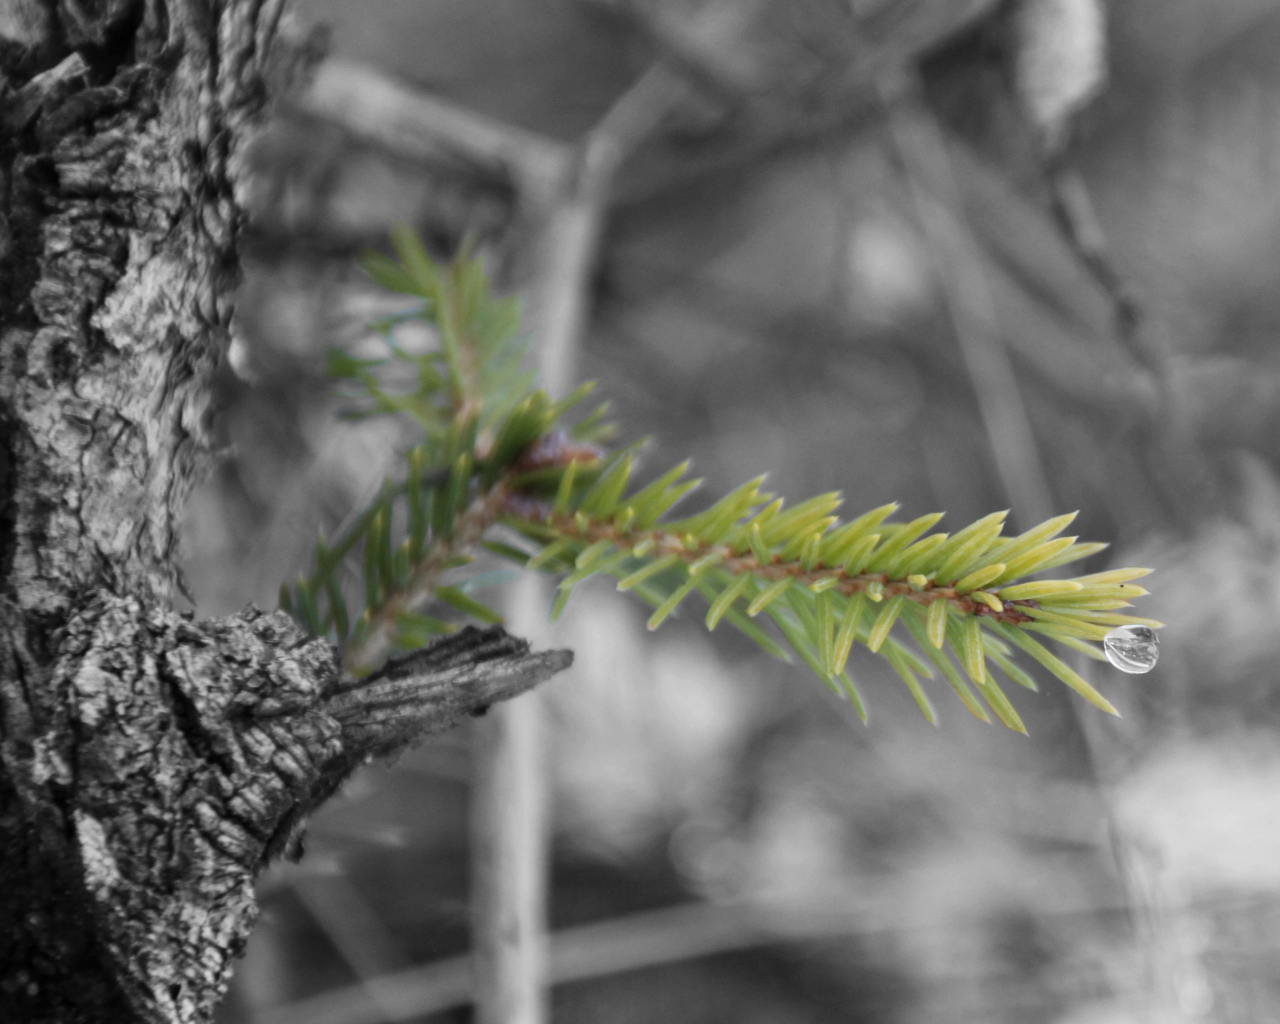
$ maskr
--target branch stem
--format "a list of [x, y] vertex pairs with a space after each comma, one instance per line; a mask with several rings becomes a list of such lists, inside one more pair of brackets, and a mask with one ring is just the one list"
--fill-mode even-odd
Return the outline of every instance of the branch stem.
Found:
[[[931, 580], [918, 589], [906, 580], [895, 580], [886, 573], [851, 574], [841, 567], [816, 566], [808, 570], [800, 560], [775, 560], [764, 563], [753, 553], [737, 553], [728, 544], [690, 544], [685, 536], [659, 528], [625, 533], [612, 523], [590, 523], [584, 528], [570, 515], [537, 521], [560, 534], [587, 543], [609, 540], [621, 549], [640, 547], [651, 555], [676, 557], [689, 566], [711, 556], [719, 555], [714, 567], [736, 575], [748, 572], [771, 582], [794, 576], [797, 583], [808, 587], [835, 576], [839, 582], [832, 588], [847, 596], [870, 591], [877, 584], [884, 599], [902, 596], [926, 607], [938, 600], [950, 601], [958, 611], [1016, 624], [1031, 621], [1032, 617], [1019, 608], [1023, 605], [1035, 606], [1029, 602], [1002, 602], [1005, 610], [997, 611], [984, 601], [958, 592], [954, 586], [938, 586]], [[514, 524], [522, 519], [507, 512], [502, 518]]]

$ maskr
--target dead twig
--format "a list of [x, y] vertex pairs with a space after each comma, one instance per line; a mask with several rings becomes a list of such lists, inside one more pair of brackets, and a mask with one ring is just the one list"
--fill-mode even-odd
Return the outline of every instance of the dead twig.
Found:
[[1011, 502], [1015, 517], [1028, 525], [1049, 518], [1053, 500], [1035, 446], [1031, 424], [1007, 350], [995, 302], [980, 252], [963, 219], [963, 205], [945, 142], [934, 119], [912, 90], [895, 96], [886, 87], [884, 95], [887, 124], [894, 148], [904, 167], [920, 227], [927, 241], [964, 363], [978, 401], [979, 411], [1005, 492]]

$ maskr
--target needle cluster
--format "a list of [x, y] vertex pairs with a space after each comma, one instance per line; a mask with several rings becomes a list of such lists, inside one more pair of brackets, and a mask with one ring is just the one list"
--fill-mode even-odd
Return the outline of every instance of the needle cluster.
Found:
[[[554, 621], [579, 583], [606, 575], [653, 607], [648, 628], [655, 629], [696, 593], [705, 601], [707, 628], [727, 622], [779, 659], [798, 657], [866, 720], [865, 704], [846, 666], [854, 643], [886, 657], [930, 723], [938, 719], [922, 681], [939, 674], [973, 715], [1025, 733], [1025, 727], [991, 671], [1034, 691], [1037, 683], [1013, 658], [1019, 650], [1096, 706], [1115, 715], [1115, 707], [1039, 639], [1106, 661], [1098, 642], [1115, 626], [1162, 624], [1117, 612], [1148, 591], [1132, 582], [1150, 570], [1126, 567], [1069, 580], [1030, 578], [1102, 551], [1106, 545], [1061, 536], [1075, 515], [1057, 516], [1017, 536], [1003, 535], [1005, 512], [993, 513], [953, 533], [932, 532], [942, 513], [898, 523], [892, 503], [841, 523], [839, 493], [822, 494], [788, 508], [755, 478], [695, 515], [672, 519], [670, 510], [699, 484], [683, 463], [638, 489], [632, 483], [639, 444], [611, 451], [605, 405], [569, 428], [563, 421], [592, 388], [590, 384], [555, 402], [519, 369], [524, 352], [516, 303], [493, 296], [479, 260], [463, 255], [446, 267], [432, 261], [411, 231], [393, 235], [398, 261], [372, 254], [363, 266], [379, 284], [419, 300], [412, 311], [371, 325], [387, 345], [387, 360], [359, 360], [331, 351], [328, 372], [353, 384], [361, 404], [348, 415], [409, 414], [422, 426], [422, 440], [406, 453], [403, 479], [385, 481], [377, 497], [333, 544], [317, 543], [315, 572], [281, 588], [281, 605], [314, 633], [333, 636], [352, 674], [372, 672], [391, 651], [415, 649], [459, 627], [423, 610], [444, 605], [487, 624], [502, 620], [466, 583], [445, 584], [442, 578], [484, 549], [525, 566], [563, 575], [550, 610]], [[433, 326], [440, 345], [424, 355], [407, 354], [394, 340], [396, 325], [412, 317]], [[359, 546], [364, 557], [350, 569], [362, 582], [363, 607], [351, 617], [338, 573]], [[415, 368], [413, 388], [391, 391], [380, 374], [392, 359]], [[504, 528], [518, 535], [519, 546], [494, 537]]]

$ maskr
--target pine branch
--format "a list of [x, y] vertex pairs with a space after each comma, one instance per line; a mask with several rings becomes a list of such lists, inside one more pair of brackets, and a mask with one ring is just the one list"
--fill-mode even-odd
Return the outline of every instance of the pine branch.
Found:
[[[389, 391], [378, 376], [385, 362], [330, 353], [329, 372], [356, 385], [358, 405], [347, 415], [411, 414], [423, 429], [423, 440], [407, 453], [404, 480], [387, 481], [376, 500], [333, 545], [317, 545], [316, 572], [281, 590], [281, 605], [314, 633], [334, 636], [353, 675], [371, 673], [392, 651], [413, 651], [458, 625], [421, 609], [493, 623], [501, 617], [461, 585], [445, 584], [444, 574], [471, 561], [482, 548], [531, 568], [563, 575], [550, 610], [557, 619], [579, 583], [604, 575], [654, 607], [648, 627], [655, 630], [697, 593], [707, 602], [706, 627], [726, 621], [778, 658], [796, 656], [865, 718], [865, 705], [846, 667], [852, 648], [859, 643], [888, 660], [930, 722], [937, 716], [921, 681], [938, 673], [975, 717], [1026, 732], [1019, 716], [991, 674], [990, 661], [1015, 683], [1034, 689], [1034, 680], [1011, 659], [1016, 647], [1098, 708], [1117, 715], [1114, 706], [1037, 638], [1105, 660], [1097, 644], [1118, 628], [1159, 628], [1154, 620], [1114, 613], [1148, 591], [1132, 582], [1150, 570], [1125, 567], [1071, 580], [1032, 577], [1101, 552], [1107, 545], [1061, 536], [1076, 514], [1057, 516], [1017, 536], [1003, 536], [1005, 512], [995, 512], [951, 534], [934, 531], [940, 512], [900, 523], [893, 503], [841, 523], [839, 493], [822, 494], [790, 507], [753, 479], [695, 515], [672, 519], [668, 513], [701, 481], [688, 479], [686, 462], [636, 490], [631, 485], [639, 445], [606, 451], [612, 431], [603, 405], [572, 428], [561, 422], [592, 386], [555, 403], [519, 369], [523, 352], [514, 302], [493, 298], [479, 262], [464, 255], [446, 267], [435, 264], [413, 234], [402, 230], [393, 237], [399, 260], [370, 255], [364, 265], [378, 283], [422, 300], [410, 315], [435, 327], [440, 346], [426, 355], [407, 355], [393, 340], [397, 320], [375, 324], [393, 358], [417, 366], [417, 386], [406, 392]], [[363, 550], [363, 609], [351, 622], [336, 569], [359, 545]], [[493, 539], [497, 526], [516, 531], [529, 545], [519, 549]]]

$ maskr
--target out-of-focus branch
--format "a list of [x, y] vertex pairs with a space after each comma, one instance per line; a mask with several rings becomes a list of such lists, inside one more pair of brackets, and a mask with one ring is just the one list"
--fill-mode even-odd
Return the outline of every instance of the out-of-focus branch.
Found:
[[[1049, 216], [1020, 193], [1004, 176], [957, 136], [942, 129], [957, 188], [972, 231], [981, 238], [989, 252], [1030, 291], [1099, 342], [1097, 357], [1121, 368], [1124, 353], [1113, 343], [1115, 324], [1111, 298], [1098, 283]], [[1129, 372], [1138, 372], [1139, 365], [1128, 365]]]
[[[862, 92], [865, 100], [873, 99], [875, 82], [887, 74], [898, 74], [995, 10], [999, 0], [954, 0], [945, 4], [930, 0], [897, 0], [862, 18], [849, 11], [818, 11], [818, 4], [786, 0], [734, 0], [693, 7], [636, 0], [590, 0], [594, 3], [627, 16], [656, 44], [663, 58], [691, 83], [736, 106], [751, 100], [769, 99], [771, 94], [787, 94], [803, 82], [822, 83], [823, 103], [833, 110], [845, 106], [853, 93]], [[784, 31], [790, 7], [797, 9], [796, 22], [818, 22], [829, 28], [816, 51], [812, 39]]]
[[[1002, 343], [1019, 358], [1020, 363], [1054, 391], [1084, 405], [1102, 410], [1122, 409], [1149, 413], [1158, 393], [1151, 374], [1137, 367], [1113, 346], [1104, 344], [1072, 318], [1064, 315], [1009, 268], [988, 259], [983, 268], [1001, 330]], [[985, 260], [985, 253], [977, 249], [974, 257]]]
[[[1051, 515], [1052, 498], [1036, 441], [1006, 346], [1007, 330], [1002, 321], [1000, 301], [1036, 304], [1018, 286], [993, 289], [979, 245], [971, 236], [964, 214], [964, 199], [942, 130], [908, 81], [904, 92], [886, 92], [886, 114], [891, 137], [904, 168], [917, 209], [919, 223], [929, 245], [968, 374], [978, 398], [979, 409], [1004, 489], [1014, 505], [1014, 514], [1029, 524]], [[1076, 720], [1097, 773], [1103, 728], [1077, 713]], [[1140, 903], [1131, 897], [1131, 879], [1122, 866], [1123, 854], [1117, 846], [1117, 874], [1127, 896], [1123, 909], [1131, 913]], [[1072, 667], [1087, 680], [1090, 666], [1079, 656]], [[1109, 835], [1117, 836], [1110, 807], [1105, 806]], [[1082, 361], [1079, 368], [1093, 367]]]
[[[460, 168], [517, 185], [522, 218], [533, 222], [525, 272], [542, 351], [551, 354], [580, 332], [584, 313], [582, 302], [604, 216], [617, 197], [626, 202], [676, 181], [665, 177], [663, 158], [646, 154], [638, 178], [630, 173], [628, 159], [715, 69], [710, 41], [719, 37], [709, 31], [692, 34], [701, 44], [681, 57], [664, 49], [664, 61], [645, 74], [578, 145], [565, 145], [479, 115], [349, 62], [328, 60], [301, 101], [302, 110], [342, 125], [356, 135], [405, 158]], [[987, 266], [987, 284], [1009, 345], [1058, 391], [1092, 403], [1149, 405], [1157, 391], [1151, 376], [1114, 344], [1113, 306], [1048, 221], [954, 137], [942, 141], [956, 191], [977, 253], [993, 253], [1001, 266]], [[892, 5], [893, 19], [909, 19], [911, 30], [878, 31], [889, 42], [868, 44], [860, 75], [862, 93], [881, 69], [902, 66], [982, 13], [982, 3], [942, 16], [935, 5]], [[784, 141], [774, 130], [753, 131], [713, 152], [682, 154], [680, 175], [699, 175], [747, 160]], [[543, 364], [543, 380], [554, 391], [563, 391], [568, 378], [553, 368], [565, 363], [556, 355]], [[720, 75], [717, 94], [743, 87], [738, 77]], [[687, 64], [696, 57], [708, 61], [695, 75]]]
[[633, 0], [584, 0], [626, 17], [656, 46], [662, 65], [697, 92], [724, 105], [724, 115], [697, 138], [682, 137], [677, 146], [652, 145], [619, 176], [613, 187], [614, 203], [633, 203], [754, 161], [790, 146], [810, 142], [842, 126], [854, 124], [876, 108], [878, 82], [915, 69], [917, 62], [997, 9], [998, 0], [958, 0], [949, 4], [922, 0], [899, 0], [860, 20], [848, 12], [824, 20], [833, 24], [815, 51], [814, 41], [779, 32], [775, 16], [785, 5], [764, 0], [712, 3], [685, 14], [674, 5]]
[[674, 71], [699, 88], [735, 105], [760, 87], [761, 69], [750, 53], [739, 44], [744, 28], [767, 0], [742, 0], [712, 3], [689, 15], [668, 4], [646, 4], [631, 0], [587, 0], [593, 5], [620, 13], [657, 46], [663, 60]]
[[406, 967], [408, 962], [403, 950], [374, 911], [343, 872], [329, 874], [310, 874], [294, 879], [292, 885], [294, 893], [346, 963], [365, 986], [365, 990], [378, 1006], [385, 1020], [395, 1022], [413, 1020], [417, 1014], [402, 1012], [398, 1006], [380, 1001], [380, 989], [373, 980]]
[[[549, 980], [557, 985], [773, 944], [806, 942], [890, 933], [903, 929], [892, 910], [883, 910], [867, 900], [838, 893], [826, 898], [807, 900], [794, 905], [714, 904], [695, 903], [637, 913], [556, 932], [550, 940]], [[439, 1013], [468, 1004], [472, 997], [466, 957], [455, 957], [328, 992], [259, 1014], [255, 1024], [382, 1024], [381, 1006], [393, 1007], [401, 1015]], [[1067, 901], [1041, 912], [1059, 914], [1095, 913], [1115, 907]], [[369, 999], [368, 986], [378, 988], [378, 1004]]]
[[999, 0], [952, 0], [943, 4], [933, 0], [895, 0], [880, 6], [858, 24], [858, 29], [871, 45], [882, 52], [884, 61], [901, 67], [914, 65], [953, 38], [993, 13], [999, 5]]
[[613, 183], [620, 167], [688, 93], [684, 84], [660, 64], [647, 71], [613, 106], [577, 147], [574, 160], [566, 165], [554, 190], [529, 197], [536, 208], [531, 213], [538, 223], [530, 285], [532, 312], [540, 347], [540, 364], [543, 384], [552, 395], [567, 391], [574, 363], [574, 351], [583, 327], [590, 276], [595, 262], [602, 225], [609, 206]]
[[1043, 472], [1026, 408], [1003, 339], [1004, 333], [979, 250], [963, 220], [963, 204], [945, 142], [931, 114], [912, 93], [893, 95], [885, 88], [887, 122], [894, 147], [904, 167], [922, 232], [925, 236], [970, 381], [977, 396], [979, 409], [1001, 480], [1017, 518], [1027, 525], [1047, 519], [1052, 511], [1051, 494]]
[[1116, 334], [1139, 361], [1150, 362], [1154, 354], [1142, 342], [1139, 328], [1142, 317], [1142, 311], [1129, 283], [1116, 267], [1087, 186], [1082, 176], [1074, 168], [1060, 167], [1053, 174], [1054, 204], [1060, 220], [1078, 256], [1113, 302]]
[[[556, 933], [551, 943], [549, 982], [560, 984], [780, 942], [793, 942], [872, 933], [882, 929], [873, 923], [862, 900], [850, 905], [848, 899], [824, 901], [820, 906], [766, 907], [743, 905], [690, 904], [633, 914]], [[455, 957], [309, 998], [260, 1015], [256, 1024], [381, 1024], [384, 1005], [400, 1015], [438, 1013], [469, 1003], [473, 997], [465, 957]], [[378, 992], [377, 1003], [370, 1000], [370, 988]]]
[[[477, 725], [472, 815], [474, 958], [478, 1019], [484, 1024], [535, 1024], [545, 1018], [545, 917], [548, 827], [546, 786], [540, 702], [532, 699], [499, 710]], [[592, 131], [550, 173], [516, 175], [522, 218], [533, 225], [528, 269], [533, 328], [539, 341], [539, 366], [543, 385], [553, 396], [566, 392], [572, 380], [578, 343], [588, 311], [589, 288], [612, 183], [619, 167], [688, 93], [684, 85], [660, 66], [649, 70], [617, 101]], [[527, 576], [513, 593], [511, 621], [521, 632], [536, 632], [548, 600], [540, 580]]]
[[452, 166], [513, 184], [518, 188], [544, 188], [559, 179], [569, 158], [570, 147], [458, 106], [364, 66], [332, 57], [319, 67], [309, 88], [295, 102], [299, 110], [343, 127], [351, 135], [404, 158], [430, 164]]
[[[523, 702], [496, 709], [477, 724], [473, 732], [473, 774], [471, 790], [471, 882], [472, 954], [467, 963], [477, 997], [476, 1017], [480, 1024], [540, 1024], [546, 1017], [546, 910], [549, 851], [548, 804], [542, 709], [539, 701], [528, 696]], [[513, 598], [510, 617], [515, 628], [525, 628], [521, 610], [533, 603], [526, 594], [530, 581], [524, 580]], [[387, 995], [377, 986], [372, 988], [380, 1005], [387, 1005]]]

